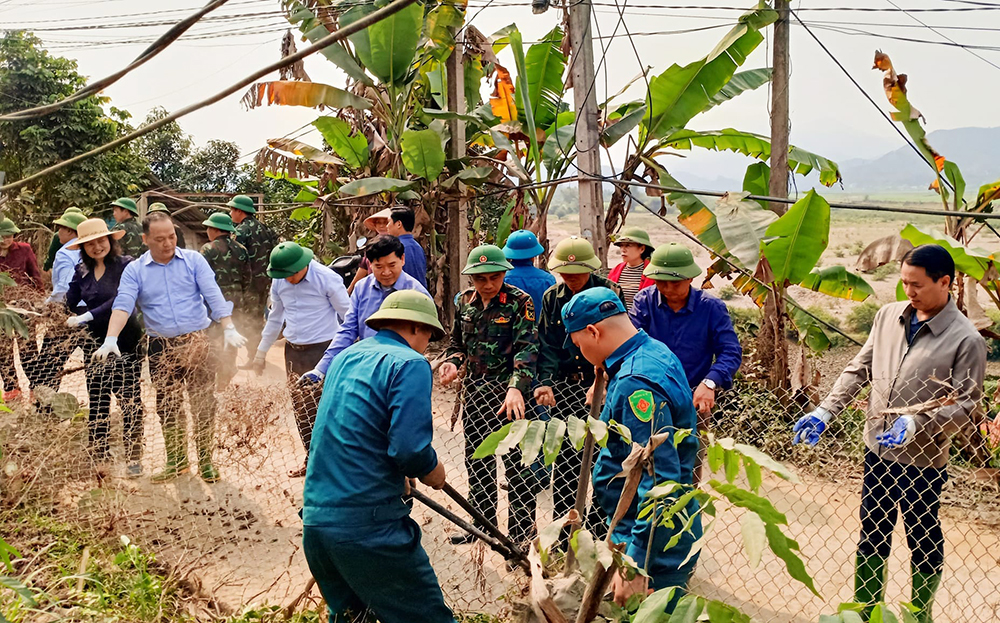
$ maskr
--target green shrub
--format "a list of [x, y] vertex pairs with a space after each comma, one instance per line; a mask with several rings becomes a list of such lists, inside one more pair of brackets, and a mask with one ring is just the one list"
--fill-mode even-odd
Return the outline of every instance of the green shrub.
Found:
[[869, 301], [861, 304], [852, 309], [846, 320], [847, 327], [853, 332], [867, 334], [871, 331], [876, 313], [880, 308], [879, 304]]
[[733, 299], [737, 297], [738, 293], [736, 289], [730, 284], [727, 284], [719, 290], [717, 294], [720, 299], [724, 301], [728, 301]]
[[897, 276], [899, 271], [899, 266], [895, 263], [887, 263], [877, 268], [865, 276], [874, 281], [882, 281], [887, 278]]
[[[832, 315], [827, 308], [819, 306], [811, 306], [805, 310], [820, 320], [834, 327], [841, 328], [841, 324], [840, 319]], [[844, 346], [850, 343], [848, 339], [839, 333], [823, 325], [820, 325], [830, 341], [831, 348], [836, 348]], [[798, 335], [790, 325], [789, 330], [793, 333], [792, 338], [798, 342]]]
[[761, 328], [762, 314], [761, 310], [755, 307], [749, 308], [743, 308], [727, 306], [736, 332], [741, 342], [755, 338]]

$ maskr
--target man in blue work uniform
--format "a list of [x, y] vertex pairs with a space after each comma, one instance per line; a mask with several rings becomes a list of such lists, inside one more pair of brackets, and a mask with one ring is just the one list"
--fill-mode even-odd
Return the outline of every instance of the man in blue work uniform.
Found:
[[308, 565], [327, 603], [331, 621], [349, 620], [369, 609], [381, 623], [454, 623], [453, 615], [444, 602], [441, 590], [420, 540], [420, 530], [402, 499], [407, 489], [407, 479], [416, 479], [437, 490], [445, 485], [445, 470], [433, 449], [432, 370], [423, 353], [431, 340], [445, 336], [433, 300], [420, 293], [409, 290], [392, 293], [366, 323], [378, 333], [349, 347], [335, 359], [327, 377], [313, 437], [303, 496], [303, 548]]
[[503, 249], [504, 255], [513, 267], [506, 275], [505, 282], [518, 288], [530, 295], [536, 310], [541, 310], [543, 295], [548, 288], [556, 284], [556, 279], [552, 274], [534, 266], [533, 259], [545, 251], [535, 234], [527, 230], [521, 230], [511, 233]]
[[701, 272], [688, 249], [677, 243], [670, 243], [656, 248], [643, 274], [655, 281], [655, 288], [644, 288], [635, 296], [630, 314], [633, 324], [669, 347], [680, 361], [693, 393], [693, 402], [700, 415], [707, 416], [715, 405], [716, 389], [730, 389], [735, 374], [742, 362], [742, 350], [725, 303], [697, 288], [692, 287], [692, 282]]
[[397, 206], [391, 209], [386, 230], [388, 234], [397, 237], [405, 248], [405, 263], [402, 270], [415, 279], [426, 289], [427, 283], [427, 271], [426, 256], [423, 249], [413, 236], [416, 218], [413, 210], [404, 206]]
[[148, 353], [151, 379], [156, 390], [156, 408], [160, 418], [166, 452], [166, 467], [151, 480], [157, 483], [168, 482], [188, 470], [186, 423], [187, 417], [183, 410], [183, 391], [186, 386], [195, 424], [200, 476], [208, 483], [219, 481], [219, 473], [212, 463], [214, 420], [216, 405], [214, 391], [216, 367], [216, 354], [206, 331], [214, 320], [224, 327], [224, 346], [236, 349], [241, 348], [247, 340], [237, 332], [232, 320], [233, 304], [225, 300], [208, 263], [199, 252], [177, 248], [174, 224], [169, 215], [157, 212], [147, 215], [143, 222], [143, 241], [149, 250], [123, 270], [104, 343], [93, 355], [94, 360], [103, 361], [112, 354], [121, 357], [117, 339], [137, 305], [142, 313], [148, 338]]
[[[648, 573], [649, 588], [679, 587], [666, 611], [670, 612], [682, 595], [697, 562], [697, 554], [682, 566], [693, 544], [701, 535], [701, 522], [696, 519], [690, 532], [685, 533], [674, 547], [664, 551], [665, 545], [681, 528], [658, 526], [653, 531], [654, 517], [638, 518], [638, 510], [646, 494], [654, 485], [670, 481], [690, 486], [699, 445], [697, 434], [688, 435], [675, 447], [673, 433], [680, 430], [693, 430], [696, 425], [696, 414], [684, 372], [679, 361], [668, 348], [631, 324], [621, 299], [611, 290], [598, 287], [578, 293], [562, 309], [562, 319], [568, 337], [591, 363], [604, 368], [609, 378], [607, 394], [601, 418], [606, 423], [613, 420], [627, 426], [635, 443], [645, 446], [654, 434], [669, 433], [670, 437], [655, 449], [650, 462], [653, 474], [644, 469], [633, 503], [613, 531], [611, 540], [626, 545], [625, 552]], [[625, 482], [619, 475], [632, 447], [621, 436], [611, 435], [605, 447], [599, 449], [593, 471], [594, 498], [608, 517], [613, 516]], [[634, 593], [646, 594], [648, 579], [638, 574], [631, 582], [616, 574], [612, 585], [615, 601], [622, 605]], [[686, 509], [689, 514], [697, 511], [697, 502], [693, 501]]]
[[313, 252], [289, 240], [279, 244], [271, 251], [267, 273], [272, 280], [270, 295], [272, 304], [252, 366], [258, 374], [262, 374], [266, 361], [266, 354], [283, 330], [285, 339], [284, 356], [286, 376], [292, 400], [293, 412], [300, 437], [307, 454], [301, 467], [288, 471], [289, 477], [300, 478], [305, 475], [313, 425], [322, 388], [316, 384], [299, 382], [302, 375], [312, 369], [322, 357], [350, 308], [350, 299], [341, 276], [313, 258]]
[[302, 375], [302, 380], [318, 384], [323, 379], [335, 357], [358, 340], [373, 336], [377, 332], [366, 325], [367, 319], [378, 310], [384, 300], [393, 292], [405, 290], [415, 290], [429, 297], [429, 293], [416, 279], [404, 272], [405, 250], [401, 241], [393, 235], [382, 235], [366, 247], [365, 255], [370, 264], [371, 272], [356, 284], [350, 299], [350, 309], [319, 362], [310, 370]]

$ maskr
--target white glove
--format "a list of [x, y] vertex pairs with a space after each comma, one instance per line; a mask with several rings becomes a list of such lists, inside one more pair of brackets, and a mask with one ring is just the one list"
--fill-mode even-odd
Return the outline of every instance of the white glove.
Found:
[[262, 375], [265, 369], [266, 365], [266, 356], [264, 352], [258, 351], [256, 355], [251, 364], [251, 368], [258, 376]]
[[312, 383], [318, 383], [322, 382], [325, 376], [322, 372], [321, 372], [315, 368], [307, 372], [302, 375], [299, 380], [299, 383], [303, 383], [307, 382]]
[[94, 319], [91, 312], [87, 312], [83, 314], [69, 317], [66, 321], [66, 326], [71, 328], [75, 328]]
[[92, 358], [94, 361], [103, 362], [112, 354], [119, 357], [121, 356], [121, 352], [118, 347], [118, 338], [110, 335], [105, 338], [103, 345], [93, 354]]
[[230, 347], [236, 349], [243, 347], [248, 340], [237, 331], [234, 325], [228, 325], [224, 331], [224, 343], [226, 347]]

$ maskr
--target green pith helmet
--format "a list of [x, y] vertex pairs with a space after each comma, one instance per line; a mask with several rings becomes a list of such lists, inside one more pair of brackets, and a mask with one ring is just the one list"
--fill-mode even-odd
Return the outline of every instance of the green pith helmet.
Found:
[[643, 275], [657, 281], [677, 281], [694, 278], [701, 274], [701, 270], [694, 261], [691, 251], [687, 248], [677, 243], [669, 243], [656, 248], [652, 253], [649, 264], [644, 270]]
[[170, 213], [169, 209], [163, 203], [157, 202], [150, 205], [147, 210], [147, 214], [156, 212], [160, 212], [165, 213], [169, 215]]
[[246, 195], [237, 195], [230, 200], [226, 205], [232, 208], [238, 209], [249, 214], [256, 214], [256, 209], [252, 199]]
[[593, 247], [588, 240], [573, 236], [561, 241], [555, 248], [548, 262], [549, 271], [565, 274], [577, 274], [590, 273], [601, 268], [601, 262], [597, 257]]
[[112, 202], [112, 206], [116, 206], [128, 211], [134, 215], [139, 216], [139, 211], [136, 202], [132, 199], [128, 197], [124, 197], [116, 200]]
[[79, 208], [75, 206], [72, 206], [65, 209], [64, 213], [76, 213], [83, 214], [83, 211]]
[[202, 222], [204, 226], [232, 233], [236, 231], [231, 218], [229, 215], [221, 212], [217, 212], [210, 215], [206, 220]]
[[3, 218], [0, 222], [0, 236], [11, 236], [17, 234], [21, 231], [16, 225], [10, 218]]
[[284, 279], [289, 277], [308, 266], [313, 257], [313, 252], [293, 242], [282, 242], [271, 251], [267, 275], [274, 279]]
[[414, 290], [402, 290], [390, 293], [382, 303], [379, 309], [366, 320], [366, 324], [372, 329], [379, 330], [386, 320], [405, 320], [419, 323], [429, 326], [433, 331], [432, 340], [438, 340], [445, 336], [445, 332], [438, 318], [436, 304], [427, 296]]
[[618, 235], [612, 237], [613, 244], [618, 245], [625, 243], [632, 243], [646, 246], [648, 249], [653, 250], [654, 248], [646, 231], [637, 227], [632, 227], [621, 230]]
[[498, 247], [494, 245], [482, 245], [475, 248], [470, 252], [465, 269], [463, 269], [462, 274], [480, 274], [500, 272], [505, 272], [513, 268], [513, 267], [506, 259], [502, 250]]
[[80, 224], [87, 220], [86, 216], [79, 212], [72, 212], [66, 211], [60, 218], [53, 221], [53, 224], [67, 227], [75, 231]]

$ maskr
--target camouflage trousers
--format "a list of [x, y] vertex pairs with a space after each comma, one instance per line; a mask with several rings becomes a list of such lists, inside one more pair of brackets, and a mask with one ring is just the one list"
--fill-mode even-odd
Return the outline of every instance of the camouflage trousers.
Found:
[[[506, 415], [497, 415], [506, 395], [507, 389], [506, 384], [494, 381], [466, 379], [463, 402], [463, 425], [465, 440], [465, 463], [468, 475], [470, 503], [498, 526], [498, 500], [497, 458], [473, 459], [475, 451], [488, 435], [504, 426], [507, 422]], [[532, 465], [523, 467], [519, 448], [515, 448], [500, 459], [505, 468], [509, 499], [508, 522], [509, 537], [516, 543], [523, 543], [533, 538], [535, 529], [536, 496], [545, 485], [541, 472]], [[532, 412], [528, 410], [526, 415], [531, 416]]]

